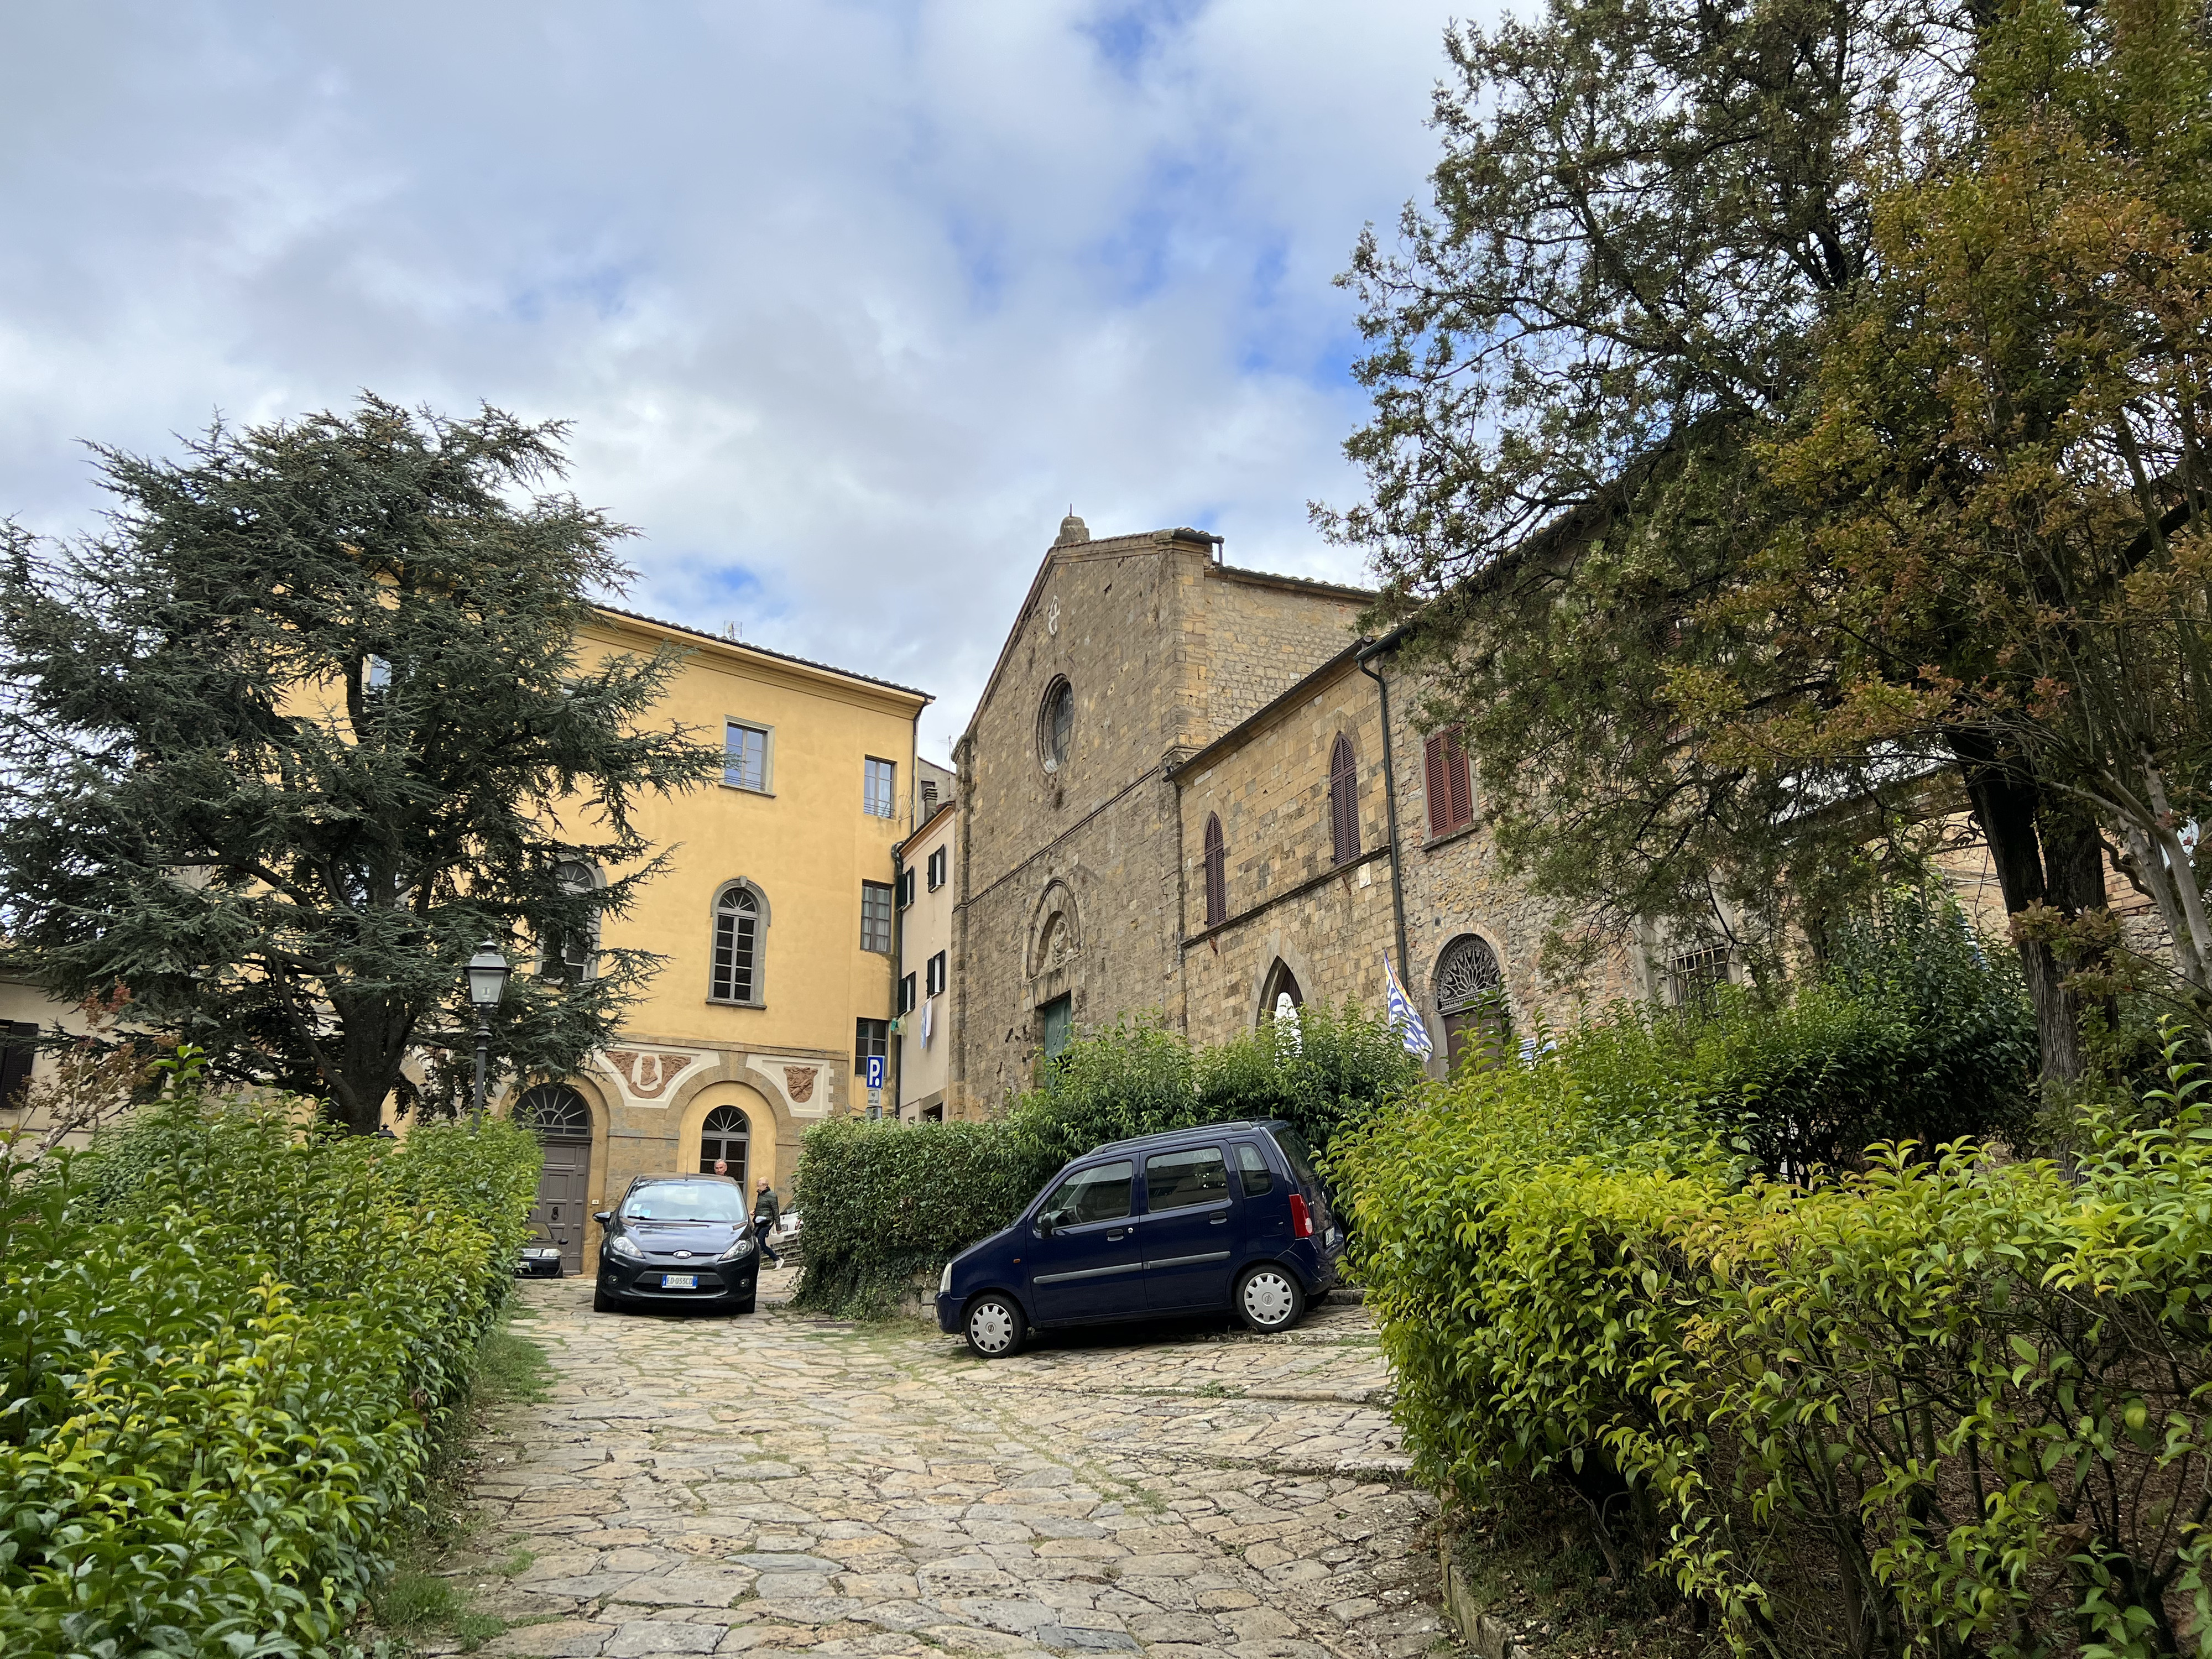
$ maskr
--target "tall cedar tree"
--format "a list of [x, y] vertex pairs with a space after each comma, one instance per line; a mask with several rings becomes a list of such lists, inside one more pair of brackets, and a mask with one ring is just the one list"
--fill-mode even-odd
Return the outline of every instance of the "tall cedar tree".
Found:
[[2078, 1072], [2080, 1007], [2039, 918], [2102, 917], [2106, 896], [2096, 809], [2046, 747], [1941, 697], [2000, 647], [1960, 588], [1932, 625], [1872, 641], [1897, 572], [1826, 566], [1790, 591], [1775, 580], [1821, 507], [1777, 448], [1806, 416], [1825, 359], [1896, 252], [1880, 230], [1905, 155], [1965, 156], [1985, 129], [1978, 51], [1998, 15], [1863, 1], [1714, 8], [1682, 0], [1559, 0], [1539, 24], [1449, 37], [1457, 79], [1437, 94], [1444, 143], [1431, 216], [1408, 208], [1399, 252], [1364, 238], [1346, 280], [1361, 296], [1376, 416], [1347, 447], [1369, 473], [1370, 500], [1323, 523], [1372, 551], [1387, 580], [1383, 614], [1411, 617], [1410, 652], [1440, 675], [1432, 718], [1461, 718], [1504, 851], [1584, 919], [1614, 927], [1641, 917], [1735, 939], [1771, 957], [1784, 932], [1924, 861], [1931, 778], [1960, 777], [1993, 853], [2038, 1007], [2046, 1073]]
[[469, 1040], [462, 965], [488, 935], [523, 957], [495, 1022], [501, 1063], [526, 1074], [562, 1075], [608, 1040], [659, 957], [635, 949], [592, 950], [602, 919], [623, 914], [666, 863], [632, 822], [639, 798], [687, 790], [719, 763], [716, 752], [653, 714], [680, 660], [673, 653], [580, 661], [575, 644], [595, 591], [619, 591], [629, 574], [611, 550], [628, 531], [548, 485], [562, 477], [563, 423], [527, 424], [495, 410], [455, 420], [364, 397], [354, 410], [233, 431], [218, 423], [177, 464], [97, 447], [100, 480], [118, 501], [104, 532], [58, 546], [9, 529], [0, 588], [0, 733], [11, 763], [0, 777], [0, 892], [5, 895], [6, 965], [72, 999], [128, 988], [128, 1022], [165, 1041], [197, 1042], [228, 1077], [318, 1095], [355, 1132], [373, 1132], [388, 1096], [415, 1097], [401, 1066], [412, 1050]]

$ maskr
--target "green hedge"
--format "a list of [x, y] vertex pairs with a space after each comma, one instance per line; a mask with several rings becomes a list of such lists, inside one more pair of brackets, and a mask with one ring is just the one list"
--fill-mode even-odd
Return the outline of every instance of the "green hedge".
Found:
[[1334, 1166], [1353, 1215], [1356, 1261], [1400, 1382], [1396, 1410], [1423, 1474], [1467, 1503], [1508, 1502], [1526, 1481], [1563, 1482], [1588, 1500], [1601, 1544], [1621, 1572], [1656, 1571], [1716, 1609], [1739, 1652], [2106, 1656], [2212, 1652], [2212, 1601], [2203, 1574], [2212, 1538], [2212, 1096], [2178, 1054], [2148, 1129], [2093, 1114], [2075, 1177], [1958, 1144], [1937, 1155], [1879, 1149], [1865, 1168], [1804, 1188], [1771, 1181], [1689, 1101], [1631, 1103], [1601, 1042], [1583, 1042], [1529, 1068], [1472, 1078], [1344, 1139]]
[[301, 1132], [295, 1113], [187, 1098], [163, 1107], [90, 1152], [22, 1164], [0, 1151], [0, 1650], [76, 1656], [335, 1654], [419, 1492], [431, 1434], [465, 1392], [471, 1360], [503, 1302], [535, 1189], [538, 1151], [528, 1134], [494, 1121], [473, 1139], [459, 1126], [418, 1128], [404, 1144]]
[[809, 1129], [793, 1180], [793, 1206], [803, 1215], [805, 1249], [801, 1281], [795, 1299], [799, 1304], [849, 1315], [873, 1316], [890, 1311], [916, 1276], [934, 1273], [952, 1254], [1009, 1220], [1034, 1192], [1026, 1164], [998, 1123], [957, 1122], [908, 1125], [845, 1117]]
[[1420, 1073], [1387, 1023], [1350, 1005], [1340, 1010], [1317, 1005], [1304, 1009], [1295, 1028], [1273, 1022], [1235, 1043], [1200, 1050], [1153, 1021], [1131, 1020], [1076, 1039], [1063, 1055], [1040, 1069], [1039, 1085], [990, 1122], [908, 1125], [842, 1119], [809, 1130], [794, 1179], [794, 1206], [805, 1217], [805, 1255], [796, 1304], [851, 1316], [886, 1313], [917, 1276], [932, 1275], [958, 1250], [1006, 1225], [1065, 1163], [1109, 1141], [1206, 1122], [1284, 1118], [1319, 1151], [1340, 1131], [1418, 1084]]

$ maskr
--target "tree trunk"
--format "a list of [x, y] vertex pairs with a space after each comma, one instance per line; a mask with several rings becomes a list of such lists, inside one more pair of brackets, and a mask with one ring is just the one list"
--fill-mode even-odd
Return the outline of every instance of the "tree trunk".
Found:
[[1975, 817], [1989, 847], [2036, 1016], [2042, 1076], [2047, 1080], [2074, 1080], [2086, 1067], [2082, 1036], [2083, 998], [2066, 984], [2067, 970], [2045, 939], [2023, 936], [2016, 923], [2021, 913], [2038, 904], [2050, 905], [2069, 921], [2106, 902], [2100, 844], [2094, 823], [2069, 808], [2055, 809], [2046, 799], [2024, 757], [2000, 750], [1984, 732], [1964, 730], [1948, 733], [1949, 744], [1959, 761]]
[[380, 1128], [384, 1103], [398, 1086], [413, 1023], [404, 1006], [394, 1000], [376, 996], [344, 995], [331, 1000], [339, 1030], [334, 1036], [338, 1066], [324, 1079], [335, 1117], [355, 1134], [372, 1134]]

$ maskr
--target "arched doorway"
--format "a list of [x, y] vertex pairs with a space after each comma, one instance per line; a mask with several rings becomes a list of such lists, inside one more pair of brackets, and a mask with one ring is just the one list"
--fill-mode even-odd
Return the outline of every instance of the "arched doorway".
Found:
[[1502, 971], [1494, 948], [1480, 936], [1469, 933], [1454, 939], [1440, 955], [1433, 983], [1435, 1006], [1446, 1031], [1449, 1069], [1455, 1074], [1467, 1051], [1474, 1051], [1474, 1064], [1483, 1068], [1502, 1063], [1507, 1051], [1510, 1036]]
[[727, 1175], [749, 1191], [750, 1120], [742, 1108], [726, 1104], [714, 1107], [708, 1115], [702, 1128], [699, 1168], [702, 1174], [713, 1174], [717, 1160], [726, 1161]]
[[543, 1164], [538, 1196], [530, 1217], [532, 1240], [559, 1248], [564, 1273], [580, 1273], [589, 1185], [592, 1135], [590, 1110], [580, 1092], [565, 1084], [539, 1084], [522, 1092], [513, 1112], [515, 1121], [531, 1128], [541, 1142]]
[[1262, 1018], [1275, 1021], [1278, 1035], [1285, 1037], [1294, 1050], [1302, 1048], [1302, 1040], [1297, 1021], [1304, 1000], [1304, 993], [1293, 971], [1279, 958], [1273, 963], [1263, 983], [1260, 1012]]

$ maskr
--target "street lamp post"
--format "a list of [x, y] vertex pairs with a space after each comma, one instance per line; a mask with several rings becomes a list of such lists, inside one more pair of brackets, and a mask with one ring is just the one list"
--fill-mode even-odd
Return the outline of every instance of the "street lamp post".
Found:
[[486, 1073], [491, 1031], [489, 1022], [490, 1012], [500, 1005], [512, 969], [495, 940], [487, 939], [466, 964], [465, 974], [470, 1002], [477, 1012], [474, 1079], [471, 1133], [479, 1133], [485, 1109]]

